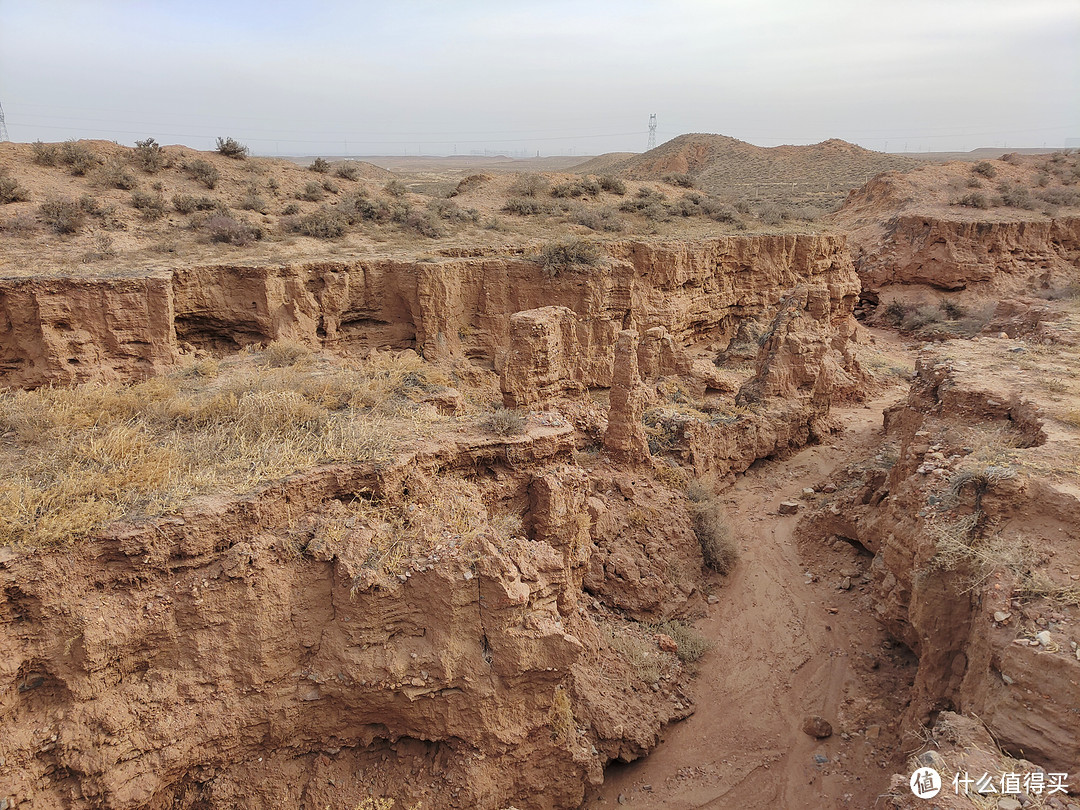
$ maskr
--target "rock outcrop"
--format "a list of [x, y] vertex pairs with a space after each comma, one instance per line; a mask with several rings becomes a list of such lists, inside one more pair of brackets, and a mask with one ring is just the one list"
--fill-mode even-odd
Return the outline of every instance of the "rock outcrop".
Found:
[[623, 330], [619, 334], [615, 349], [614, 376], [610, 393], [610, 407], [608, 417], [608, 424], [604, 438], [604, 447], [616, 458], [632, 464], [644, 461], [649, 455], [649, 449], [642, 421], [644, 410], [644, 393], [638, 371], [637, 354], [637, 334], [631, 330]]

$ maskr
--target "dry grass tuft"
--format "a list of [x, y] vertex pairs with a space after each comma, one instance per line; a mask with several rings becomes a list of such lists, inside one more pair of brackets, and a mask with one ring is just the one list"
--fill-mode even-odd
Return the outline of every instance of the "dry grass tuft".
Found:
[[735, 566], [739, 557], [738, 545], [722, 505], [718, 498], [712, 497], [700, 502], [692, 504], [692, 513], [694, 530], [700, 544], [705, 563], [707, 567], [721, 574], [728, 574]]

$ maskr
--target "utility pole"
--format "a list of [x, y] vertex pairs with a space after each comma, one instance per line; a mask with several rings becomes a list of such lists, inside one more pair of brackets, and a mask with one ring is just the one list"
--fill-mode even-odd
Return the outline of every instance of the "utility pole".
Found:
[[653, 150], [656, 146], [656, 139], [657, 117], [655, 113], [650, 114], [649, 127], [648, 150]]
[[4, 112], [1, 103], [0, 105], [0, 142], [5, 142], [9, 141], [9, 136], [5, 120]]

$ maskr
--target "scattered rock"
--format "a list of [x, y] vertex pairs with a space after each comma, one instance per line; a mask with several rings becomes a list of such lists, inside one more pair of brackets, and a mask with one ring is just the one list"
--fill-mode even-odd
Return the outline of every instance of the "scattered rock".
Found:
[[808, 735], [819, 739], [823, 739], [832, 735], [833, 731], [831, 724], [822, 717], [815, 715], [810, 715], [805, 718], [802, 727], [802, 731]]
[[800, 503], [793, 501], [785, 501], [780, 503], [778, 510], [778, 513], [782, 515], [789, 515], [797, 513], [800, 507]]
[[806, 499], [813, 499], [817, 494], [815, 490], [811, 487], [807, 487], [802, 490], [801, 498]]
[[668, 635], [662, 633], [658, 633], [653, 637], [661, 651], [673, 653], [678, 653], [678, 644]]
[[1007, 797], [1003, 797], [998, 800], [997, 805], [998, 810], [1021, 810], [1022, 805], [1018, 800]]
[[837, 487], [832, 483], [827, 483], [822, 487], [821, 491], [826, 494], [832, 494], [837, 491]]
[[718, 596], [714, 594], [710, 594], [707, 598], [708, 604], [713, 605], [717, 604], [721, 601]]
[[995, 611], [994, 616], [994, 621], [998, 623], [1003, 623], [1007, 622], [1011, 615], [1010, 613], [1002, 611]]
[[865, 733], [866, 738], [870, 740], [876, 740], [879, 738], [881, 729], [880, 725], [874, 724], [867, 727]]
[[839, 585], [840, 589], [845, 591], [849, 590], [852, 586], [852, 581], [850, 577], [844, 577], [841, 581]]

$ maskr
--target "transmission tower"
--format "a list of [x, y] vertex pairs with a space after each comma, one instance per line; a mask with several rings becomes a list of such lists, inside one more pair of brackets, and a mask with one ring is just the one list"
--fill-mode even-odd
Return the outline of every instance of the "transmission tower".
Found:
[[656, 113], [650, 115], [649, 123], [649, 127], [648, 150], [653, 150], [656, 146], [656, 130], [657, 126]]
[[8, 130], [7, 129], [2, 104], [0, 104], [0, 142], [5, 142], [9, 140]]

